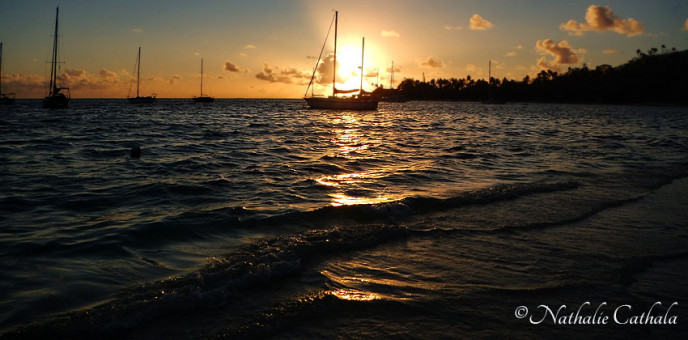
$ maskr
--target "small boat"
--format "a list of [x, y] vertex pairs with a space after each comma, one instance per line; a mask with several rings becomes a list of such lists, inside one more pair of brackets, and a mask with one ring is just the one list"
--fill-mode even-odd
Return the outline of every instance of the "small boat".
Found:
[[[70, 106], [71, 96], [69, 88], [61, 87], [57, 85], [58, 55], [58, 29], [59, 7], [56, 8], [56, 16], [51, 64], [51, 71], [49, 89], [49, 94], [44, 98], [43, 103], [44, 108], [67, 108]], [[65, 90], [66, 94], [61, 91]]]
[[200, 96], [196, 97], [193, 97], [193, 101], [196, 102], [201, 102], [205, 103], [214, 102], [214, 98], [203, 94], [203, 59], [201, 59], [201, 71], [200, 92]]
[[[313, 74], [305, 94], [304, 99], [311, 109], [338, 110], [354, 110], [358, 111], [367, 110], [377, 110], [379, 101], [377, 97], [372, 96], [371, 93], [364, 91], [362, 87], [363, 81], [363, 57], [365, 42], [365, 38], [363, 38], [362, 48], [361, 71], [361, 85], [359, 90], [338, 90], [335, 85], [336, 83], [336, 65], [337, 31], [338, 11], [335, 11], [334, 22], [335, 26], [334, 45], [333, 75], [332, 90], [332, 95], [328, 97], [316, 96], [311, 94], [310, 98], [306, 96], [314, 81], [317, 68], [322, 56], [322, 50], [314, 69]], [[358, 92], [358, 94], [348, 97], [340, 97], [336, 94], [344, 94]]]
[[488, 99], [482, 102], [484, 104], [505, 104], [506, 102], [504, 99], [498, 98], [493, 95], [493, 84], [491, 74], [491, 59], [488, 64], [488, 79], [489, 83], [488, 92]]
[[9, 94], [2, 93], [1, 87], [2, 83], [2, 42], [0, 42], [0, 105], [10, 105], [14, 104], [15, 100], [14, 95], [16, 94], [14, 93], [7, 93]]
[[141, 47], [139, 46], [137, 59], [135, 67], [137, 76], [136, 83], [137, 83], [136, 92], [136, 97], [132, 98], [128, 96], [128, 101], [133, 104], [140, 104], [155, 103], [156, 99], [155, 95], [149, 96], [140, 96], [139, 90], [140, 80], [140, 67]]

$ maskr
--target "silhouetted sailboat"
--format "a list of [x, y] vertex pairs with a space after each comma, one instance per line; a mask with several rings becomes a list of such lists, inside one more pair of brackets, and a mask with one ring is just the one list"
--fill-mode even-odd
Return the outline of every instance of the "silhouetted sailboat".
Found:
[[14, 103], [15, 102], [15, 98], [14, 97], [15, 93], [10, 93], [6, 94], [2, 93], [2, 88], [1, 90], [2, 82], [2, 42], [0, 42], [0, 105], [10, 105]]
[[128, 97], [128, 102], [135, 104], [139, 104], [152, 103], [156, 101], [155, 95], [151, 96], [140, 96], [139, 92], [140, 78], [140, 64], [141, 50], [140, 46], [138, 50], [138, 55], [135, 70], [136, 68], [136, 73], [137, 77], [136, 81], [137, 85], [136, 90], [136, 97], [132, 98]]
[[408, 100], [404, 95], [400, 93], [398, 89], [394, 89], [394, 63], [393, 60], [391, 66], [390, 85], [390, 89], [385, 89], [379, 88], [381, 89], [374, 91], [380, 93], [380, 101], [385, 102], [407, 102]]
[[[364, 71], [363, 64], [363, 54], [365, 42], [365, 38], [363, 38], [362, 49], [361, 72], [361, 87], [357, 90], [338, 90], [335, 85], [336, 83], [336, 64], [337, 30], [338, 12], [335, 11], [334, 23], [335, 25], [334, 50], [333, 69], [332, 95], [328, 97], [321, 97], [313, 95], [306, 97], [308, 90], [313, 84], [318, 65], [321, 59], [322, 54], [322, 50], [304, 97], [310, 108], [315, 109], [348, 110], [377, 110], [378, 104], [378, 99], [370, 95], [370, 93], [363, 91], [362, 87], [363, 75]], [[337, 94], [344, 94], [358, 92], [358, 94], [351, 97], [337, 97]]]
[[484, 104], [505, 104], [506, 102], [505, 100], [495, 97], [493, 93], [493, 84], [491, 74], [491, 60], [489, 60], [488, 67], [488, 80], [489, 84], [488, 91], [488, 99], [482, 102]]
[[193, 101], [196, 102], [203, 102], [207, 103], [210, 102], [214, 102], [214, 98], [203, 94], [203, 76], [204, 78], [203, 71], [203, 59], [201, 59], [201, 71], [200, 92], [200, 96], [198, 97], [193, 97]]
[[[56, 8], [56, 17], [54, 34], [52, 58], [51, 61], [51, 71], [49, 89], [49, 93], [43, 101], [43, 106], [46, 108], [68, 108], [71, 101], [71, 97], [69, 89], [70, 88], [58, 87], [57, 83], [58, 55], [58, 29], [59, 7]], [[67, 94], [61, 92], [62, 90], [66, 90]]]

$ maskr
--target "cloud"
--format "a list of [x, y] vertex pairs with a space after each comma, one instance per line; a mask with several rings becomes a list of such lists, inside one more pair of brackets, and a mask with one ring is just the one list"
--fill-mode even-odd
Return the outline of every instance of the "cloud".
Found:
[[518, 53], [514, 51], [512, 51], [505, 54], [508, 56], [513, 57], [518, 55]]
[[101, 69], [98, 74], [101, 80], [114, 83], [119, 81], [119, 77], [115, 72], [107, 70], [108, 69]]
[[478, 14], [474, 14], [470, 19], [469, 21], [471, 30], [486, 30], [490, 28], [494, 27], [494, 24], [486, 20], [479, 15]]
[[[125, 94], [131, 79], [131, 75], [127, 70], [113, 71], [103, 68], [93, 74], [83, 69], [68, 68], [58, 75], [58, 85], [61, 87], [69, 87], [72, 91], [72, 95], [83, 96], [94, 96], [92, 95], [115, 97], [120, 97]], [[23, 97], [41, 97], [47, 94], [48, 86], [48, 81], [45, 77], [33, 74], [15, 74], [3, 73], [3, 87], [12, 92], [16, 92]]]
[[383, 37], [400, 37], [399, 33], [393, 30], [382, 30], [381, 35]]
[[288, 68], [282, 69], [278, 67], [270, 67], [267, 63], [263, 62], [263, 69], [260, 73], [256, 74], [256, 79], [264, 80], [273, 83], [279, 82], [289, 84], [295, 84], [305, 85], [305, 80], [310, 79], [311, 75], [300, 71], [295, 68]]
[[43, 91], [47, 91], [48, 85], [48, 81], [44, 77], [33, 74], [25, 74], [3, 73], [3, 84], [5, 91], [18, 92], [16, 93], [29, 92], [38, 92], [44, 95]]
[[243, 47], [246, 49], [256, 49], [257, 47], [255, 45], [251, 44], [248, 44]]
[[688, 19], [686, 19], [686, 22], [685, 20], [683, 29], [684, 30], [688, 31]]
[[137, 33], [142, 33], [143, 31], [143, 29], [139, 28], [135, 28], [131, 29], [132, 32]]
[[105, 69], [101, 69], [96, 76], [96, 74], [90, 74], [86, 71], [82, 69], [67, 69], [60, 75], [58, 75], [59, 81], [66, 87], [73, 89], [79, 89], [83, 88], [92, 89], [105, 89], [122, 84], [124, 83], [120, 81], [120, 77], [115, 72]]
[[580, 23], [572, 19], [565, 23], [560, 25], [561, 30], [569, 31], [569, 35], [578, 36], [582, 36], [585, 31], [595, 31], [599, 32], [606, 31], [612, 31], [630, 37], [642, 34], [644, 30], [644, 25], [632, 18], [624, 19], [613, 13], [610, 7], [606, 6], [590, 5], [587, 10], [585, 15], [586, 23]]
[[[323, 58], [321, 62], [317, 68], [317, 80], [316, 78], [317, 83], [323, 85], [332, 83], [334, 56], [331, 54]], [[340, 81], [345, 82], [349, 79], [338, 79]], [[341, 63], [337, 62], [337, 67], [338, 69]]]
[[568, 65], [580, 63], [580, 59], [575, 52], [584, 53], [585, 49], [575, 50], [564, 40], [556, 43], [550, 39], [545, 39], [536, 41], [536, 48], [540, 53], [547, 54], [555, 58], [552, 60], [547, 60], [546, 56], [543, 56], [538, 59], [537, 64], [541, 69], [547, 69], [558, 70], [560, 65]]
[[464, 29], [460, 26], [457, 26], [445, 25], [444, 28], [446, 30], [452, 31], [453, 30], [461, 30]]
[[174, 84], [179, 81], [183, 79], [184, 78], [180, 75], [175, 74], [175, 75], [170, 76], [169, 80], [168, 80], [170, 84]]
[[517, 45], [516, 48], [519, 49], [523, 49], [523, 46], [521, 45]]
[[224, 65], [224, 69], [225, 71], [234, 72], [239, 72], [240, 70], [240, 68], [234, 63], [230, 61], [226, 61]]
[[429, 56], [425, 61], [421, 62], [421, 66], [424, 66], [432, 68], [440, 68], [444, 67], [444, 62], [432, 56]]
[[[400, 67], [395, 65], [394, 68], [394, 72], [398, 73], [402, 72], [401, 68]], [[386, 69], [385, 67], [385, 72], [390, 73], [392, 72], [392, 67], [387, 67]]]
[[129, 72], [122, 70], [119, 75], [117, 73], [103, 68], [96, 74], [92, 74], [82, 69], [66, 69], [63, 73], [58, 75], [58, 81], [61, 86], [67, 87], [73, 90], [84, 89], [90, 90], [95, 89], [101, 90], [106, 89], [112, 89], [126, 84], [127, 80], [122, 81], [120, 74], [123, 76], [129, 76]]

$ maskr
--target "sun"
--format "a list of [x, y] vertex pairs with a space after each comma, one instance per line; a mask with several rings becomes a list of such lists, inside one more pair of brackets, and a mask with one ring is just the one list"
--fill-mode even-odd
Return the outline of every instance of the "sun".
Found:
[[[342, 90], [357, 89], [360, 87], [361, 67], [361, 46], [345, 45], [338, 48], [337, 55], [337, 62], [338, 66], [337, 73], [337, 87]], [[364, 59], [364, 68], [369, 69], [371, 65], [366, 64], [371, 59], [367, 54]], [[364, 78], [363, 86], [365, 90], [370, 90], [371, 87], [366, 78]]]

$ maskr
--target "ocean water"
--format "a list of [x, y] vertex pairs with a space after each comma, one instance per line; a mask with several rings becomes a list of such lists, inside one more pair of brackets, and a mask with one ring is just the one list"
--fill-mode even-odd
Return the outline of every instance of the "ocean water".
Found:
[[[219, 100], [209, 105], [169, 99], [150, 106], [133, 106], [122, 100], [74, 100], [72, 110], [43, 110], [39, 101], [19, 101], [14, 107], [0, 107], [0, 338], [118, 338], [337, 339], [587, 338], [676, 337], [686, 333], [688, 292], [688, 109], [681, 107], [526, 104], [489, 105], [441, 102], [381, 103], [378, 112], [310, 111], [302, 100]], [[130, 158], [130, 148], [141, 146], [141, 158]]]

